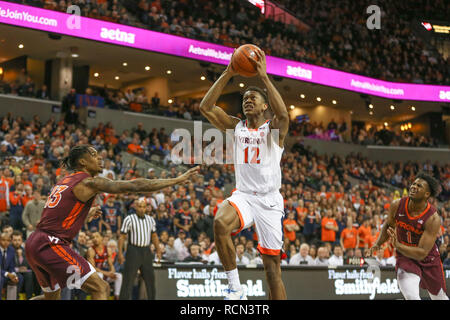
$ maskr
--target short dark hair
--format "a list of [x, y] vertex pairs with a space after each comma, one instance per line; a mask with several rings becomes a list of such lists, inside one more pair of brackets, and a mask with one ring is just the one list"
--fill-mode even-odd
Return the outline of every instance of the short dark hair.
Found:
[[259, 93], [262, 97], [264, 101], [268, 106], [269, 104], [269, 102], [268, 97], [264, 89], [261, 88], [256, 86], [250, 86], [244, 91], [243, 96], [246, 92], [251, 91], [255, 91]]
[[68, 156], [64, 157], [61, 162], [62, 166], [66, 167], [69, 170], [73, 170], [77, 169], [79, 159], [87, 153], [89, 153], [89, 148], [92, 146], [88, 145], [79, 145], [74, 147], [70, 150], [70, 151]]
[[439, 181], [430, 175], [422, 171], [417, 174], [416, 179], [422, 179], [426, 181], [429, 187], [429, 188], [431, 195], [431, 196], [435, 197], [438, 196], [441, 190], [440, 184]]
[[12, 236], [20, 236], [23, 240], [23, 236], [22, 232], [18, 230], [14, 230], [12, 234]]

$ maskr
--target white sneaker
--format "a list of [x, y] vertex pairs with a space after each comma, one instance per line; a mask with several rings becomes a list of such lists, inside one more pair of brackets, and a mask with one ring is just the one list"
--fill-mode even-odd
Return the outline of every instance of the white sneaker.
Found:
[[229, 288], [225, 290], [225, 296], [224, 300], [248, 300], [244, 292], [243, 288], [242, 288], [239, 290], [233, 290]]

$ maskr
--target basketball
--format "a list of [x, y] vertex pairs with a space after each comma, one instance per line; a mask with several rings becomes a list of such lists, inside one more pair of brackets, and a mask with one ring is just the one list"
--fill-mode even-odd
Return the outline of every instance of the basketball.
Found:
[[232, 67], [236, 72], [245, 77], [252, 77], [256, 75], [257, 71], [255, 63], [250, 58], [259, 59], [254, 51], [259, 49], [258, 47], [252, 44], [246, 44], [239, 47], [235, 52], [232, 58]]

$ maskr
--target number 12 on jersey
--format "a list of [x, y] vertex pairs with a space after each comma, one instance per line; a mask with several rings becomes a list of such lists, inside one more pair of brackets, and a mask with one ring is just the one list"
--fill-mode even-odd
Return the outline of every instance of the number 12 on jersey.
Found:
[[260, 160], [259, 158], [260, 152], [259, 147], [252, 147], [251, 149], [251, 153], [252, 151], [253, 155], [250, 162], [249, 161], [249, 148], [251, 147], [246, 147], [244, 150], [245, 157], [244, 159], [244, 163], [259, 164], [260, 164]]

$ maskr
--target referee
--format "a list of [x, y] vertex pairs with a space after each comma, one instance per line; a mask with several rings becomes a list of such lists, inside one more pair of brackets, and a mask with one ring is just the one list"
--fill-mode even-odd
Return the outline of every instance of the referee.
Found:
[[[159, 259], [161, 258], [161, 251], [158, 237], [156, 233], [156, 229], [155, 220], [150, 216], [146, 214], [147, 206], [145, 199], [139, 199], [135, 205], [136, 210], [136, 214], [131, 214], [124, 219], [121, 230], [118, 246], [119, 251], [118, 256], [118, 260], [121, 265], [125, 261], [123, 276], [123, 280], [119, 300], [130, 300], [134, 281], [139, 268], [144, 279], [147, 292], [147, 296], [149, 300], [155, 300], [155, 279], [153, 267], [153, 255], [150, 248], [151, 241], [154, 245]], [[126, 253], [126, 259], [124, 259], [123, 252], [123, 246], [128, 233], [129, 237]]]

